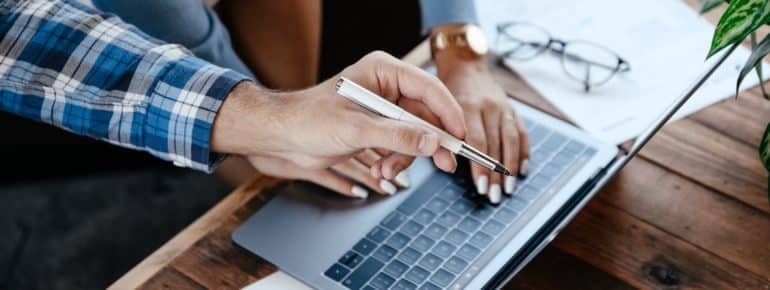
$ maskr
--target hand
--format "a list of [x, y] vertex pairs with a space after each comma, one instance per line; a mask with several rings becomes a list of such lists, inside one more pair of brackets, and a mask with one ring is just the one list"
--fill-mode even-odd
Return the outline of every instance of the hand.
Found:
[[510, 196], [516, 188], [516, 173], [526, 176], [529, 153], [529, 141], [524, 125], [519, 119], [514, 108], [509, 104], [506, 94], [494, 80], [487, 67], [484, 59], [469, 59], [451, 51], [441, 51], [436, 57], [437, 68], [439, 77], [456, 97], [458, 102], [463, 109], [467, 128], [467, 135], [466, 142], [472, 146], [503, 162], [505, 166], [513, 172], [514, 176], [504, 176], [490, 171], [474, 163], [471, 164], [471, 173], [479, 194], [487, 194], [490, 202], [496, 204], [501, 201], [501, 190]]
[[[439, 147], [437, 135], [418, 126], [403, 122], [386, 119], [369, 112], [336, 94], [334, 86], [340, 75], [309, 89], [295, 92], [275, 92], [261, 91], [249, 83], [240, 84], [223, 103], [214, 123], [211, 140], [213, 151], [240, 154], [248, 157], [258, 169], [267, 167], [257, 163], [262, 161], [272, 164], [283, 160], [289, 169], [317, 171], [342, 167], [350, 159], [368, 148], [374, 148], [390, 154], [379, 161], [377, 170], [381, 172], [398, 173], [388, 160], [401, 159], [403, 155], [416, 156], [431, 156], [436, 166], [445, 171], [454, 171], [457, 162], [451, 153]], [[339, 74], [352, 80], [395, 103], [412, 101], [421, 103], [439, 118], [441, 127], [459, 138], [465, 137], [465, 124], [460, 107], [444, 85], [436, 78], [413, 66], [404, 63], [384, 53], [376, 52], [366, 56]], [[345, 193], [356, 195], [352, 186]], [[394, 179], [396, 174], [389, 174], [388, 179]], [[273, 171], [286, 173], [286, 169]]]

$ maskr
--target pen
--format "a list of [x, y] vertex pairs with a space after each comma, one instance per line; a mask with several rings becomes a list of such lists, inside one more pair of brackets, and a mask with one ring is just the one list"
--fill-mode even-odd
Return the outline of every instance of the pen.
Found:
[[341, 77], [336, 84], [336, 92], [347, 99], [372, 112], [387, 118], [401, 121], [410, 122], [422, 126], [438, 135], [440, 146], [445, 148], [455, 154], [463, 156], [472, 161], [477, 163], [486, 168], [505, 175], [511, 175], [510, 170], [506, 168], [503, 164], [444, 131], [423, 120], [400, 107], [368, 90], [364, 88], [347, 78]]

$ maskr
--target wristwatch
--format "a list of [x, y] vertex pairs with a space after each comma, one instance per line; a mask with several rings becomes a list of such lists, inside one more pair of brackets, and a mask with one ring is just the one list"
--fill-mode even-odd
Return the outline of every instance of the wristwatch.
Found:
[[483, 57], [488, 51], [488, 44], [483, 31], [478, 26], [470, 24], [466, 24], [452, 31], [440, 31], [433, 35], [430, 40], [431, 52], [434, 56], [439, 51], [453, 47], [457, 47], [468, 51], [471, 57]]

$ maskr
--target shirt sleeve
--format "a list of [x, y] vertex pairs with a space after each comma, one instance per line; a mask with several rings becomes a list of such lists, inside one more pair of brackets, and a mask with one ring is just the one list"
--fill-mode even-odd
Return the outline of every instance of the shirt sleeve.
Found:
[[477, 14], [474, 0], [420, 0], [422, 19], [422, 32], [425, 34], [429, 33], [431, 28], [438, 25], [454, 23], [465, 23], [478, 24]]
[[75, 133], [103, 140], [120, 146], [146, 151], [159, 158], [170, 161], [176, 165], [211, 172], [223, 157], [210, 151], [210, 139], [213, 121], [223, 100], [236, 85], [248, 78], [233, 71], [215, 66], [195, 57], [183, 47], [158, 41], [111, 15], [104, 14], [76, 2], [58, 0], [50, 1], [9, 0], [0, 2], [0, 109], [8, 112], [53, 125]]

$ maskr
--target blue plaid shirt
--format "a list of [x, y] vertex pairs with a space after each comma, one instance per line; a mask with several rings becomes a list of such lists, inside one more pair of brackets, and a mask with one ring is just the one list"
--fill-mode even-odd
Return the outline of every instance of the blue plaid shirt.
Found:
[[[222, 157], [210, 151], [210, 137], [214, 118], [223, 100], [235, 85], [247, 78], [243, 75], [210, 64], [196, 57], [179, 45], [165, 44], [152, 38], [114, 16], [105, 14], [78, 3], [69, 1], [7, 0], [0, 4], [0, 109], [8, 112], [54, 125], [77, 134], [85, 135], [122, 146], [145, 151], [177, 165], [210, 172]], [[12, 134], [5, 133], [4, 138], [12, 138]]]

